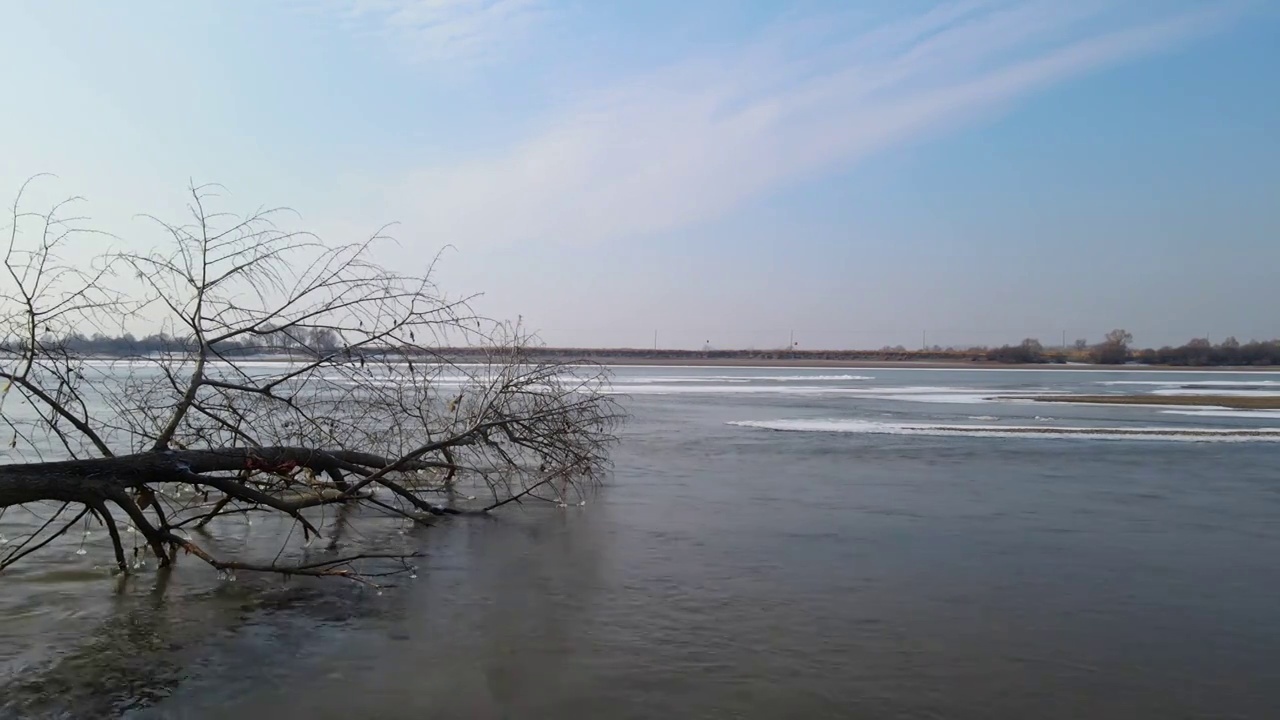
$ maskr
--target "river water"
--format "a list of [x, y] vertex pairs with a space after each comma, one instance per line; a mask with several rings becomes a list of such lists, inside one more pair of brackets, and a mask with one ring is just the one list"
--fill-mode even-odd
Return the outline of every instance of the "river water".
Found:
[[[1280, 394], [1280, 374], [875, 369], [619, 368], [616, 379], [631, 415], [609, 484], [581, 507], [515, 509], [494, 520], [460, 519], [417, 531], [373, 524], [356, 543], [421, 549], [417, 573], [380, 593], [347, 584], [240, 577], [233, 583], [190, 561], [165, 576], [145, 571], [123, 583], [99, 567], [110, 560], [100, 537], [85, 556], [59, 545], [0, 579], [0, 717], [179, 718], [664, 717], [713, 718], [1267, 718], [1280, 712], [1280, 436], [1239, 432], [1280, 426], [1277, 413], [1052, 404], [991, 398], [1069, 393], [1221, 394]], [[226, 542], [248, 542], [271, 529], [244, 527]]]

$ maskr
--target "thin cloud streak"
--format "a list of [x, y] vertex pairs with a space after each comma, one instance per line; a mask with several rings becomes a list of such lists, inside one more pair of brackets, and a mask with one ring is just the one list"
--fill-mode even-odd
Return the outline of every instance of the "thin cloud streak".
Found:
[[540, 9], [540, 0], [322, 0], [330, 10], [354, 25], [384, 36], [403, 57], [412, 62], [439, 63], [462, 65], [491, 62], [501, 57], [514, 40], [529, 31]]
[[1001, 109], [1020, 97], [1090, 71], [1170, 48], [1230, 21], [1239, 5], [1221, 4], [1189, 11], [1149, 14], [1135, 21], [1114, 17], [1108, 2], [986, 1], [953, 3], [902, 21], [871, 28], [839, 44], [805, 44], [806, 37], [830, 32], [818, 21], [778, 26], [757, 42], [729, 53], [689, 60], [599, 94], [557, 115], [526, 141], [493, 156], [415, 171], [382, 190], [398, 216], [430, 230], [434, 239], [461, 244], [528, 241], [601, 242], [687, 227], [721, 216], [757, 197], [820, 173], [847, 168], [866, 156], [916, 138], [950, 130]]

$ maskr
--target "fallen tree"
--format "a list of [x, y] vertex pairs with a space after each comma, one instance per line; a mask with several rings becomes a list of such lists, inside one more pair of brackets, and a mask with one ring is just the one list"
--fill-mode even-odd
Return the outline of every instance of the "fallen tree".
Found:
[[[210, 186], [190, 188], [190, 220], [179, 225], [149, 217], [164, 238], [159, 250], [106, 252], [87, 262], [69, 262], [94, 235], [70, 212], [74, 199], [33, 214], [23, 207], [25, 184], [12, 208], [0, 280], [0, 421], [11, 435], [0, 470], [0, 531], [13, 508], [31, 511], [18, 537], [0, 544], [0, 573], [90, 519], [105, 528], [120, 572], [142, 565], [126, 546], [125, 531], [138, 534], [161, 567], [188, 553], [223, 571], [250, 570], [295, 575], [340, 576], [369, 582], [371, 562], [404, 560], [404, 552], [317, 555], [306, 549], [323, 528], [318, 512], [330, 506], [368, 510], [421, 523], [442, 515], [483, 514], [517, 501], [570, 502], [601, 476], [621, 414], [607, 393], [607, 374], [599, 367], [538, 362], [527, 356], [533, 341], [517, 327], [486, 321], [470, 312], [468, 298], [450, 299], [431, 281], [430, 267], [422, 276], [388, 270], [373, 260], [381, 233], [358, 243], [331, 247], [310, 234], [284, 231], [274, 225], [280, 210], [237, 217], [208, 209], [218, 199]], [[210, 524], [261, 512], [286, 519], [293, 527], [270, 563], [216, 556], [196, 538]], [[122, 361], [81, 356], [70, 341], [124, 322], [144, 323], [173, 341], [165, 350]], [[434, 349], [460, 345], [486, 349], [462, 365]], [[480, 489], [479, 499], [457, 492], [460, 486]], [[347, 513], [336, 526], [362, 517]]]

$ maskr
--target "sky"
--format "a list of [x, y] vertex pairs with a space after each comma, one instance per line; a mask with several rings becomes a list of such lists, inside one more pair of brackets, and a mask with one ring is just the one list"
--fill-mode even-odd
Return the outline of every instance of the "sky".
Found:
[[38, 192], [83, 195], [96, 226], [134, 244], [156, 241], [138, 212], [178, 218], [189, 182], [225, 185], [227, 210], [286, 205], [298, 211], [297, 225], [335, 242], [351, 242], [395, 222], [377, 259], [398, 269], [425, 269], [441, 251], [437, 279], [452, 294], [482, 292], [475, 309], [494, 318], [521, 319], [550, 345], [695, 348], [819, 348], [999, 344], [1034, 336], [1051, 345], [1126, 327], [1144, 347], [1203, 337], [1274, 338], [1280, 331], [1280, 3], [1269, 0], [865, 0], [774, 2], [755, 0], [316, 0], [98, 3], [0, 2], [0, 195], [7, 202], [31, 174], [54, 173]]

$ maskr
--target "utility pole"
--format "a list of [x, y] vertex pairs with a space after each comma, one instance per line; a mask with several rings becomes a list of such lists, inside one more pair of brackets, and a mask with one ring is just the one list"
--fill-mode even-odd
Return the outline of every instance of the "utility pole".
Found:
[[655, 329], [654, 333], [653, 348], [656, 351], [658, 348], [658, 330]]

